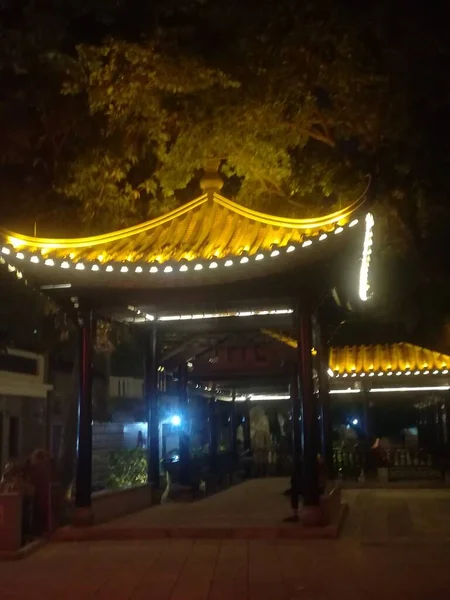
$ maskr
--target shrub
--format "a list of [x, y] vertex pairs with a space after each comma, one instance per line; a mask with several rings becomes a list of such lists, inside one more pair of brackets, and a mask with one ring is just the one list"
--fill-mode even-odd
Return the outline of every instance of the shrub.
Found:
[[147, 482], [147, 458], [145, 449], [137, 448], [136, 449], [115, 451], [110, 454], [109, 467], [108, 488], [115, 489], [119, 489], [143, 484]]

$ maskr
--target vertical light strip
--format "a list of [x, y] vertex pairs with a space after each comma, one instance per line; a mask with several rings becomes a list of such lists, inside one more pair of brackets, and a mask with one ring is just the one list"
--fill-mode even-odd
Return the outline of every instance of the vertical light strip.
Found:
[[363, 249], [360, 273], [359, 290], [359, 295], [362, 301], [367, 301], [369, 297], [369, 270], [372, 250], [373, 234], [374, 218], [371, 213], [367, 213], [365, 220], [365, 232]]

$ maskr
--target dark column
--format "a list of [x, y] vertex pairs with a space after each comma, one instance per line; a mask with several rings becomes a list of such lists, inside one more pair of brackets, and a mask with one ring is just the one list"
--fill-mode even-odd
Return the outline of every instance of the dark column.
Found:
[[321, 330], [319, 325], [317, 325], [317, 332], [316, 339], [317, 351], [316, 360], [318, 375], [319, 386], [320, 420], [321, 452], [324, 462], [328, 479], [334, 479], [333, 439], [333, 432], [331, 410], [331, 400], [329, 392], [329, 380], [328, 371], [329, 367], [328, 354], [328, 349], [324, 343]]
[[363, 423], [364, 431], [366, 435], [368, 441], [370, 444], [372, 434], [371, 432], [370, 411], [370, 407], [369, 394], [367, 389], [363, 389]]
[[234, 389], [232, 395], [232, 400], [230, 404], [229, 418], [230, 436], [230, 447], [231, 461], [232, 473], [236, 470], [238, 462], [237, 445], [237, 434], [236, 411], [236, 393]]
[[218, 477], [217, 471], [218, 467], [218, 444], [217, 427], [218, 423], [217, 410], [217, 404], [215, 396], [214, 394], [209, 401], [209, 462], [210, 472], [209, 476], [210, 480], [210, 487], [213, 491], [215, 490]]
[[179, 365], [178, 394], [181, 420], [179, 446], [180, 466], [180, 482], [184, 485], [188, 485], [190, 477], [189, 471], [190, 469], [190, 451], [189, 428], [189, 414], [188, 379], [188, 371], [186, 363]]
[[159, 402], [157, 384], [158, 379], [157, 334], [156, 324], [152, 323], [146, 339], [145, 374], [145, 393], [148, 425], [147, 440], [147, 458], [148, 462], [147, 466], [148, 482], [154, 488], [158, 488], [160, 480], [159, 433], [160, 424], [159, 413]]
[[303, 493], [305, 520], [310, 525], [315, 524], [320, 515], [316, 510], [307, 510], [319, 508], [319, 478], [317, 457], [318, 453], [318, 422], [317, 399], [313, 385], [313, 366], [312, 362], [313, 334], [312, 318], [310, 313], [301, 312], [297, 317], [298, 347], [299, 373], [299, 382], [302, 412], [303, 428]]
[[247, 454], [251, 454], [251, 435], [250, 412], [250, 401], [251, 400], [247, 399], [244, 404], [244, 409], [243, 432], [243, 442], [244, 450]]
[[444, 423], [443, 414], [445, 407], [441, 398], [436, 401], [436, 407], [435, 405], [436, 413], [436, 437], [435, 435], [436, 444], [441, 452], [444, 442]]
[[450, 403], [448, 399], [448, 392], [443, 401], [443, 413], [442, 418], [443, 422], [443, 426], [444, 448], [443, 452], [444, 480], [446, 477], [446, 473], [448, 473], [450, 469], [450, 408]]
[[450, 403], [446, 396], [443, 401], [443, 428], [444, 442], [448, 451], [448, 447], [450, 440], [450, 419], [449, 421], [450, 413], [449, 409], [450, 407]]
[[293, 448], [293, 461], [291, 485], [291, 506], [293, 513], [291, 520], [297, 521], [299, 518], [298, 512], [299, 508], [299, 496], [301, 492], [302, 470], [302, 433], [301, 410], [301, 404], [299, 392], [298, 370], [296, 365], [292, 365], [292, 375], [291, 379], [290, 392], [292, 407]]
[[79, 321], [78, 336], [79, 370], [78, 421], [77, 454], [76, 479], [75, 508], [74, 523], [81, 525], [87, 525], [92, 523], [91, 497], [92, 481], [92, 368], [94, 319], [92, 310], [86, 310], [81, 316]]

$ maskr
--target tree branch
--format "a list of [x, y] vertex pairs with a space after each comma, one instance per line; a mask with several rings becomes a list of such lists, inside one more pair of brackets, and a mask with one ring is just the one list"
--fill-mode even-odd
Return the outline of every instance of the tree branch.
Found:
[[331, 135], [313, 128], [309, 129], [299, 128], [299, 131], [306, 134], [310, 138], [323, 143], [332, 148], [336, 148], [336, 142], [331, 136]]

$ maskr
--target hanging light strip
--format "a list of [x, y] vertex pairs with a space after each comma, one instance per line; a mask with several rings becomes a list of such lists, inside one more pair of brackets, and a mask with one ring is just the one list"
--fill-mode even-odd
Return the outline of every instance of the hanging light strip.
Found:
[[176, 315], [162, 316], [157, 318], [157, 321], [163, 322], [195, 320], [210, 319], [236, 317], [265, 316], [270, 315], [286, 315], [294, 313], [292, 309], [278, 309], [274, 310], [246, 311], [215, 313], [204, 313], [192, 314]]
[[356, 388], [349, 388], [345, 389], [331, 390], [328, 392], [331, 394], [357, 394], [361, 392], [361, 390]]
[[369, 389], [369, 392], [374, 393], [391, 393], [402, 392], [439, 391], [446, 391], [450, 390], [450, 385], [443, 385], [441, 386], [428, 386], [406, 387], [401, 387], [379, 388], [373, 388]]
[[157, 317], [147, 313], [133, 306], [130, 305], [126, 308], [143, 319], [150, 321], [156, 320], [160, 322], [186, 321], [237, 317], [266, 316], [270, 315], [272, 316], [289, 315], [293, 313], [293, 309], [284, 308], [280, 309], [263, 310], [255, 311], [244, 311], [215, 313], [199, 313], [193, 314], [171, 315]]
[[419, 369], [413, 371], [409, 368], [403, 371], [384, 371], [378, 371], [346, 372], [340, 373], [331, 369], [328, 369], [329, 376], [335, 378], [343, 378], [350, 377], [354, 378], [358, 377], [362, 378], [367, 376], [372, 377], [376, 376], [380, 377], [385, 376], [408, 376], [415, 375], [413, 376], [426, 375], [446, 375], [450, 372], [446, 365], [442, 365], [442, 368], [436, 368], [431, 371], [427, 367], [421, 370]]
[[[365, 220], [365, 234], [364, 238], [363, 249], [360, 272], [359, 290], [359, 294], [362, 301], [367, 301], [369, 298], [369, 274], [370, 262], [372, 251], [374, 218], [371, 213], [367, 213]], [[349, 226], [353, 226], [351, 222]]]
[[[236, 396], [235, 400], [238, 402], [248, 401], [277, 401], [290, 400], [290, 395], [286, 394], [251, 394], [245, 395]], [[232, 395], [226, 399], [228, 400], [232, 400]]]
[[[10, 245], [4, 245], [1, 249], [1, 253], [22, 260], [28, 259], [31, 263], [38, 264], [42, 259], [46, 267], [58, 267], [64, 269], [74, 269], [78, 271], [103, 272], [109, 273], [118, 272], [122, 275], [131, 276], [137, 274], [163, 274], [167, 275], [175, 273], [185, 273], [192, 270], [199, 272], [205, 269], [214, 270], [221, 267], [228, 267], [246, 265], [278, 257], [283, 253], [289, 254], [299, 249], [308, 247], [314, 243], [329, 239], [330, 233], [338, 234], [347, 229], [354, 227], [359, 221], [355, 219], [345, 226], [339, 224], [331, 231], [319, 231], [316, 236], [305, 238], [300, 243], [291, 243], [284, 247], [273, 244], [270, 250], [262, 251], [251, 257], [246, 255], [229, 257], [222, 259], [214, 258], [210, 260], [194, 261], [174, 261], [134, 264], [130, 262], [104, 262], [104, 256], [99, 256], [97, 260], [84, 262], [75, 260], [70, 256], [63, 259], [47, 258], [42, 252], [25, 254], [24, 249], [15, 248], [12, 238]], [[366, 232], [364, 245], [363, 264], [367, 264], [365, 272], [367, 277], [369, 256], [371, 252], [373, 217], [369, 212], [366, 216]], [[363, 275], [363, 266], [361, 272], [361, 279]]]
[[253, 393], [250, 397], [251, 402], [252, 401], [259, 401], [280, 400], [288, 400], [290, 399], [290, 395], [271, 394], [257, 394], [253, 395]]

